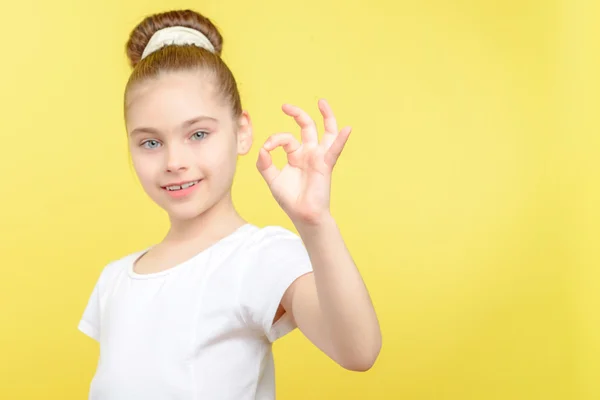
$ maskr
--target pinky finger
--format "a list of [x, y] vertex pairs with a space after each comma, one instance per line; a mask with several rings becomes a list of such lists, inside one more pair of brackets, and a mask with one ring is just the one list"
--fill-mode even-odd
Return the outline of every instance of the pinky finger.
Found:
[[344, 148], [347, 141], [352, 130], [352, 127], [346, 127], [341, 130], [328, 150], [325, 156], [325, 163], [331, 167], [335, 165]]

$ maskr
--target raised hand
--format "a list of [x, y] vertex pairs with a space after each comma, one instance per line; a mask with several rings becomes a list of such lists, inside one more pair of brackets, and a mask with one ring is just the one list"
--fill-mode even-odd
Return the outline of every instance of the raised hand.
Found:
[[[351, 131], [351, 127], [346, 127], [339, 131], [333, 111], [325, 100], [320, 100], [318, 104], [324, 123], [324, 133], [320, 142], [319, 139], [316, 124], [305, 111], [295, 106], [286, 104], [282, 108], [284, 113], [294, 118], [301, 130], [301, 143], [290, 133], [280, 133], [271, 135], [260, 150], [257, 162], [257, 167], [270, 189], [274, 197], [295, 224], [318, 224], [330, 216], [330, 196], [332, 171], [347, 141]], [[273, 164], [270, 152], [281, 146], [287, 154], [287, 164], [280, 170]]]

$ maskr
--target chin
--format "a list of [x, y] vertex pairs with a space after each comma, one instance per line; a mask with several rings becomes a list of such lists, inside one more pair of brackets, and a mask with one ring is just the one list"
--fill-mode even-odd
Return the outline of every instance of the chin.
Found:
[[169, 205], [163, 208], [167, 213], [169, 217], [172, 221], [189, 221], [197, 218], [205, 212], [205, 208], [201, 207], [197, 204], [187, 204], [183, 205]]

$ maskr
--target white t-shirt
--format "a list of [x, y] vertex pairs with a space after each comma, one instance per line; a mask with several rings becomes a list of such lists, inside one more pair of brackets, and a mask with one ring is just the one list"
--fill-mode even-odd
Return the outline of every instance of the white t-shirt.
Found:
[[151, 274], [136, 274], [133, 269], [134, 263], [146, 250], [131, 254], [106, 266], [100, 275], [78, 328], [100, 343], [100, 355], [96, 372], [91, 383], [89, 400], [268, 400], [275, 399], [272, 342], [294, 329], [296, 324], [288, 313], [274, 324], [273, 320], [284, 293], [293, 281], [312, 270], [307, 252], [299, 236], [281, 227], [259, 228], [248, 223], [225, 238], [188, 260], [168, 270]]

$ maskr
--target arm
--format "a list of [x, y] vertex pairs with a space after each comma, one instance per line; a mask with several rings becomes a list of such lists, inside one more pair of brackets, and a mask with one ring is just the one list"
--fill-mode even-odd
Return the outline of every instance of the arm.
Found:
[[371, 368], [379, 354], [382, 342], [379, 324], [369, 294], [345, 244], [334, 218], [327, 218], [325, 222], [300, 228], [299, 232], [309, 253], [314, 273], [303, 276], [294, 282], [286, 292], [282, 300], [282, 305], [285, 310], [292, 314], [299, 328], [311, 342], [344, 368], [355, 371], [365, 371]]
[[[348, 127], [338, 131], [336, 120], [327, 102], [319, 100], [319, 108], [323, 117], [325, 131], [320, 142], [315, 123], [306, 112], [295, 106], [283, 105], [283, 112], [293, 117], [301, 129], [301, 143], [288, 133], [273, 134], [260, 149], [257, 167], [278, 203], [292, 220], [303, 240], [311, 261], [313, 272], [298, 279], [288, 289], [281, 300], [281, 306], [294, 317], [298, 326], [310, 340], [330, 357], [344, 367], [353, 370], [367, 370], [372, 366], [381, 349], [381, 335], [378, 322], [366, 288], [330, 212], [330, 198], [332, 171], [352, 130]], [[280, 170], [273, 164], [270, 152], [281, 146], [287, 154], [288, 163]]]

